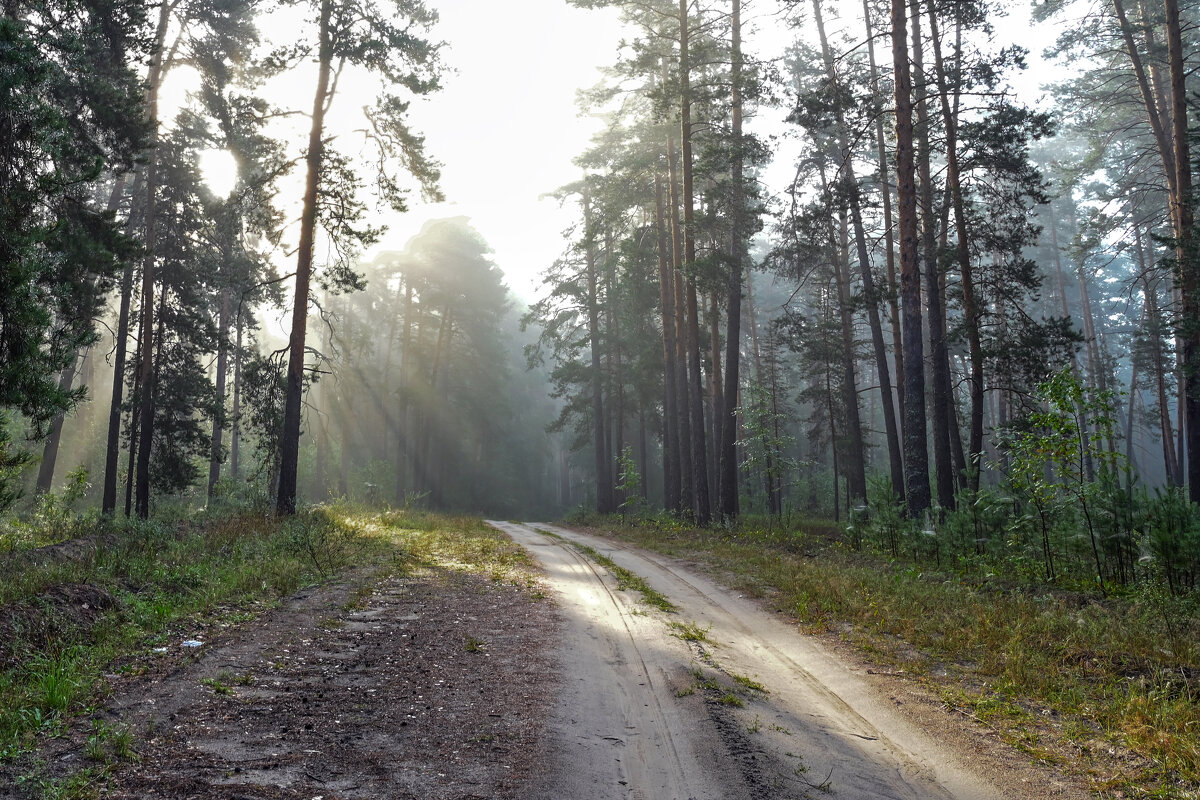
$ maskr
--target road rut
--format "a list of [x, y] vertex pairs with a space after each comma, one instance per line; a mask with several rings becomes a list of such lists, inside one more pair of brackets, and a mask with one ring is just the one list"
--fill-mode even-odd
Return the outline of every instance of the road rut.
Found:
[[[550, 586], [558, 593], [566, 622], [561, 649], [564, 686], [548, 729], [549, 743], [545, 769], [531, 796], [660, 799], [834, 797], [849, 800], [993, 800], [1056, 795], [1034, 789], [1026, 795], [998, 789], [954, 748], [916, 726], [858, 672], [820, 644], [751, 601], [670, 559], [546, 523], [489, 522], [532, 552], [545, 569]], [[575, 544], [589, 547], [639, 576], [679, 608], [673, 616], [647, 610], [630, 592], [617, 591], [614, 578], [575, 548]], [[704, 634], [698, 637], [670, 636], [672, 620]], [[757, 682], [766, 692], [743, 690]]]

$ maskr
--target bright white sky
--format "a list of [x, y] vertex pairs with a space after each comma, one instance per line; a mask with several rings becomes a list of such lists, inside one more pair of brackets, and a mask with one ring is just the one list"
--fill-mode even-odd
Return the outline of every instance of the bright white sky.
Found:
[[429, 218], [465, 214], [495, 250], [495, 261], [508, 277], [509, 288], [526, 300], [532, 298], [537, 277], [563, 250], [562, 232], [571, 222], [575, 210], [539, 196], [581, 177], [572, 161], [600, 126], [598, 120], [579, 117], [575, 104], [576, 90], [599, 82], [598, 68], [612, 63], [621, 34], [615, 12], [577, 10], [562, 0], [522, 0], [516, 3], [493, 0], [442, 0], [434, 4], [442, 17], [435, 35], [449, 44], [443, 59], [457, 73], [446, 78], [442, 92], [413, 106], [413, 127], [426, 135], [428, 149], [443, 165], [441, 184], [447, 203], [413, 208], [407, 219], [394, 220], [383, 247], [398, 248]]
[[[447, 42], [442, 58], [449, 69], [442, 91], [412, 104], [412, 128], [425, 135], [429, 153], [443, 164], [441, 185], [447, 202], [428, 206], [413, 195], [411, 213], [386, 219], [389, 231], [374, 250], [399, 249], [430, 218], [467, 215], [491, 246], [512, 290], [525, 301], [538, 295], [539, 276], [563, 251], [562, 231], [574, 221], [577, 209], [540, 196], [580, 177], [572, 162], [600, 127], [599, 120], [579, 116], [575, 100], [578, 89], [595, 85], [601, 78], [599, 68], [613, 64], [623, 32], [614, 11], [577, 10], [564, 0], [429, 0], [442, 16], [432, 38]], [[339, 149], [347, 152], [355, 149], [355, 129], [363, 126], [357, 110], [373, 96], [371, 81], [345, 77], [331, 115]], [[770, 0], [757, 0], [749, 4], [750, 45], [757, 54], [781, 55], [793, 34], [782, 21], [768, 15], [778, 6]], [[1053, 39], [1053, 31], [1030, 29], [1027, 7], [1018, 0], [1011, 17], [998, 21], [998, 44], [1020, 37], [1031, 50], [1030, 62], [1037, 65], [1040, 50]], [[279, 104], [306, 111], [311, 107], [313, 79], [309, 69], [299, 69], [272, 82], [266, 94]], [[791, 176], [789, 143], [781, 141], [779, 161], [764, 176], [769, 186], [782, 187]], [[826, 24], [833, 38], [844, 23], [858, 31], [858, 0], [854, 0], [843, 23], [831, 14]], [[762, 131], [779, 132], [784, 111], [769, 108], [755, 124]], [[1044, 71], [1035, 65], [1019, 83], [1029, 102]], [[296, 129], [286, 136], [298, 153], [305, 141], [308, 119], [293, 118]], [[295, 29], [302, 21], [277, 19], [263, 26], [268, 36]], [[219, 180], [220, 163], [205, 164], [214, 184]], [[890, 47], [876, 51], [883, 64], [890, 60]], [[283, 195], [299, 194], [299, 177], [294, 188], [284, 188]]]

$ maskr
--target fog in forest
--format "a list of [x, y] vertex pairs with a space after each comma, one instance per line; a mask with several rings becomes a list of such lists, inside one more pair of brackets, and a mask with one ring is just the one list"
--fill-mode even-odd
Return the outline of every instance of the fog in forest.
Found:
[[[54, 8], [22, 3], [8, 24], [30, 92], [13, 94], [5, 136], [7, 227], [21, 234], [5, 245], [4, 498], [13, 515], [35, 513], [44, 495], [77, 508], [144, 515], [154, 508], [251, 501], [283, 512], [335, 499], [506, 515], [662, 510], [703, 523], [745, 514], [847, 516], [879, 503], [933, 521], [986, 495], [998, 515], [1045, 501], [1075, 521], [1096, 485], [1149, 504], [1200, 491], [1200, 390], [1191, 365], [1196, 352], [1190, 85], [1196, 46], [1194, 8], [1112, 4], [724, 2], [536, 2], [515, 11], [488, 3], [254, 2], [143, 4], [131, 1], [56, 18]], [[1115, 576], [1140, 556], [1132, 540], [1108, 553], [1042, 537], [1047, 561], [1056, 547]], [[104, 50], [66, 48], [91, 36]]]

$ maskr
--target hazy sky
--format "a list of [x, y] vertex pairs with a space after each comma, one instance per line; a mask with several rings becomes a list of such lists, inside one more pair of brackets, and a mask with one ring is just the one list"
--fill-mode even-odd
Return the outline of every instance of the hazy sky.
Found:
[[580, 177], [572, 162], [599, 128], [598, 120], [577, 116], [575, 91], [600, 81], [599, 67], [613, 62], [621, 31], [613, 12], [576, 10], [563, 0], [522, 0], [518, 3], [489, 0], [443, 0], [434, 4], [442, 17], [435, 35], [449, 44], [443, 60], [457, 72], [446, 78], [442, 92], [413, 106], [413, 126], [426, 135], [428, 149], [443, 165], [442, 187], [448, 202], [434, 206], [414, 207], [407, 219], [395, 220], [383, 246], [398, 248], [430, 217], [466, 214], [495, 250], [495, 260], [508, 277], [509, 288], [528, 300], [536, 277], [563, 249], [562, 230], [571, 223], [574, 209], [559, 210], [557, 201], [538, 197]]
[[[447, 202], [430, 206], [414, 196], [409, 214], [388, 217], [389, 232], [375, 249], [399, 249], [430, 218], [467, 215], [491, 246], [512, 290], [526, 301], [538, 294], [539, 276], [564, 249], [563, 230], [575, 220], [577, 208], [540, 197], [581, 176], [572, 162], [600, 127], [598, 119], [578, 116], [576, 90], [593, 86], [602, 78], [598, 69], [614, 63], [622, 33], [615, 11], [578, 10], [563, 0], [429, 0], [442, 17], [432, 38], [446, 42], [442, 59], [449, 69], [440, 92], [413, 102], [410, 115], [413, 129], [425, 135], [429, 153], [443, 164], [441, 185]], [[357, 111], [374, 96], [371, 80], [343, 80], [330, 122], [339, 149], [352, 153], [361, 139], [362, 118]], [[780, 19], [769, 15], [779, 6], [770, 0], [748, 2], [749, 51], [758, 55], [781, 56], [795, 32]], [[998, 43], [1019, 38], [1032, 49], [1031, 63], [1053, 38], [1053, 30], [1030, 28], [1027, 5], [1017, 0], [1009, 18], [998, 21]], [[273, 80], [266, 95], [281, 104], [303, 111], [311, 107], [313, 71], [305, 66]], [[780, 156], [763, 178], [777, 192], [789, 181], [794, 143], [779, 141], [775, 143]], [[832, 12], [826, 22], [832, 39], [845, 24], [858, 37], [860, 6], [856, 0], [841, 20]], [[751, 124], [761, 132], [783, 132], [782, 109], [767, 109]], [[1034, 67], [1019, 82], [1021, 93], [1031, 102], [1044, 68]], [[262, 27], [275, 39], [304, 23], [277, 17]], [[291, 117], [295, 130], [283, 136], [296, 148], [303, 148], [308, 120]], [[296, 175], [294, 188], [282, 188], [283, 196], [299, 195], [301, 177]], [[886, 47], [878, 55], [886, 64], [891, 54]]]

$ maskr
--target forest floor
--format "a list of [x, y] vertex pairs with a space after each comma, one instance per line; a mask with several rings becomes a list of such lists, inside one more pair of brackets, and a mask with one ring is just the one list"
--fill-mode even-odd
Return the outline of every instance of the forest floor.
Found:
[[[22, 759], [0, 765], [0, 798], [455, 798], [816, 798], [1083, 798], [1092, 796], [1078, 779], [1039, 765], [909, 681], [870, 666], [832, 641], [804, 635], [791, 623], [686, 564], [607, 539], [545, 525], [493, 524], [534, 555], [541, 572], [507, 562], [504, 569], [428, 559], [414, 569], [352, 571], [336, 582], [299, 591], [276, 608], [244, 620], [234, 613], [176, 628], [166, 642], [112, 666], [105, 703]], [[95, 769], [119, 748], [129, 753], [110, 768]]]

